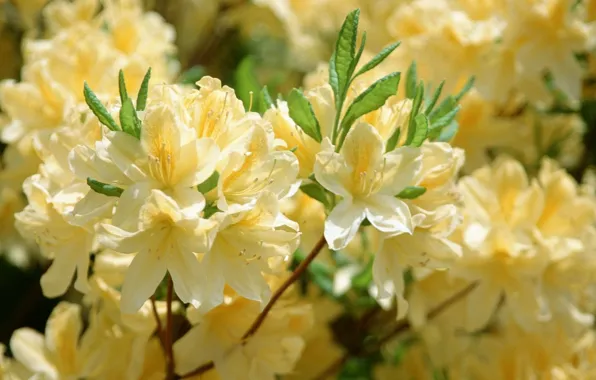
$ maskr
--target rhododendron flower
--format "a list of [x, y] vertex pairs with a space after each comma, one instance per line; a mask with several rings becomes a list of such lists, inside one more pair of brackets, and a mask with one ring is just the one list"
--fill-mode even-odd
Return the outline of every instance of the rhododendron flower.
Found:
[[[196, 294], [200, 286], [200, 268], [194, 252], [201, 252], [209, 250], [216, 223], [199, 217], [205, 202], [196, 199], [202, 196], [197, 192], [193, 192], [195, 198], [187, 204], [180, 205], [171, 197], [159, 190], [142, 189], [137, 187], [136, 192], [131, 197], [144, 199], [144, 203], [137, 211], [128, 207], [119, 206], [117, 213], [130, 213], [139, 219], [137, 230], [129, 231], [107, 224], [101, 225], [105, 233], [102, 238], [102, 244], [119, 252], [136, 254], [128, 269], [122, 288], [122, 312], [127, 313], [135, 312], [154, 292], [167, 273], [171, 275], [176, 293], [182, 301], [199, 305]], [[119, 204], [136, 204], [132, 198], [129, 202], [129, 194], [123, 194]]]
[[367, 123], [360, 122], [353, 126], [347, 136], [340, 153], [335, 153], [335, 148], [328, 139], [324, 140], [322, 150], [317, 156], [315, 167], [315, 177], [325, 188], [342, 198], [328, 217], [325, 224], [325, 236], [330, 248], [335, 250], [343, 248], [353, 239], [360, 225], [365, 218], [379, 231], [393, 234], [404, 233], [412, 233], [413, 229], [410, 210], [404, 202], [395, 196], [407, 187], [416, 185], [421, 165], [421, 153], [419, 148], [409, 147], [399, 147], [393, 151], [385, 153], [385, 144], [376, 129]]

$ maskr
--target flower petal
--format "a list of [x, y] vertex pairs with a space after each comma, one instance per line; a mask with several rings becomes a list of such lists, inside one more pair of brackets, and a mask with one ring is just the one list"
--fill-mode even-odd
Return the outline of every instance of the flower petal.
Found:
[[166, 261], [163, 256], [157, 254], [149, 250], [144, 250], [137, 254], [131, 263], [126, 274], [122, 288], [121, 309], [124, 314], [132, 314], [139, 310], [146, 300], [150, 298], [153, 293], [163, 279], [167, 271]]
[[368, 197], [365, 206], [365, 210], [366, 216], [372, 225], [380, 231], [393, 234], [397, 234], [406, 233], [410, 234], [413, 232], [412, 217], [408, 206], [402, 201], [392, 196], [380, 195]]
[[330, 249], [337, 250], [344, 248], [353, 239], [365, 217], [365, 209], [360, 203], [356, 203], [349, 199], [343, 199], [332, 211], [325, 222], [324, 235]]

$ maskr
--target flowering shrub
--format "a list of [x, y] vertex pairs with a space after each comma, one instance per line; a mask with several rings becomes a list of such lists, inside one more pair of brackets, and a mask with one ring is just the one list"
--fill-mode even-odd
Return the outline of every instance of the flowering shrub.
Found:
[[[189, 15], [155, 2], [156, 13], [137, 0], [20, 1], [1, 5], [18, 15], [23, 33], [21, 77], [0, 83], [2, 162], [0, 178], [0, 254], [17, 267], [43, 266], [38, 282], [44, 297], [57, 300], [42, 332], [21, 322], [1, 348], [0, 379], [417, 379], [596, 379], [596, 280], [596, 195], [592, 169], [596, 106], [593, 94], [596, 2], [562, 0], [468, 1], [464, 0], [362, 1], [185, 1]], [[241, 43], [249, 53], [239, 60], [227, 45]], [[189, 24], [190, 11], [201, 15], [195, 30]]]

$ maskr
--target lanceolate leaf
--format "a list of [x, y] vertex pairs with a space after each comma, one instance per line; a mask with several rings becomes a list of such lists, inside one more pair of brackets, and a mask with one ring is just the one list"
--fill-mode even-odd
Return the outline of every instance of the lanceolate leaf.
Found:
[[415, 97], [418, 83], [417, 72], [417, 67], [416, 62], [413, 62], [409, 68], [406, 75], [406, 97], [410, 99], [414, 99]]
[[[367, 38], [367, 33], [363, 32], [359, 49], [352, 62], [350, 69], [350, 73], [354, 72], [359, 62], [364, 50]], [[355, 78], [357, 75], [353, 77]], [[350, 78], [350, 80], [352, 79], [354, 78]]]
[[386, 153], [394, 150], [398, 143], [401, 135], [401, 130], [399, 126], [398, 126], [389, 139], [387, 143], [386, 149]]
[[123, 102], [119, 115], [120, 123], [123, 131], [137, 138], [140, 138], [141, 128], [141, 122], [138, 117], [131, 99], [127, 97]]
[[123, 71], [121, 69], [119, 72], [119, 93], [121, 101], [121, 103], [125, 103], [124, 102], [128, 97]]
[[210, 177], [202, 183], [197, 186], [197, 190], [203, 194], [205, 194], [214, 189], [217, 187], [219, 179], [220, 174], [216, 171], [214, 171]]
[[454, 138], [457, 133], [459, 126], [458, 122], [454, 119], [449, 125], [442, 129], [437, 141], [445, 142], [449, 142]]
[[[360, 117], [381, 107], [389, 97], [396, 94], [399, 84], [401, 74], [396, 72], [388, 75], [378, 80], [356, 98], [347, 110], [341, 124], [341, 129], [344, 139], [352, 124]], [[342, 140], [340, 140], [340, 146], [341, 144]]]
[[310, 197], [318, 201], [323, 204], [326, 208], [330, 207], [329, 201], [326, 190], [317, 182], [313, 182], [305, 184], [300, 187], [301, 191]]
[[434, 108], [442, 92], [443, 86], [444, 88], [445, 81], [441, 81], [441, 82], [434, 92], [433, 96], [427, 106], [425, 110], [425, 114], [429, 114]]
[[471, 76], [465, 84], [461, 91], [455, 96], [456, 101], [459, 102], [469, 91], [473, 86], [475, 82], [475, 77]]
[[350, 72], [356, 52], [357, 33], [359, 20], [360, 10], [356, 9], [347, 16], [340, 30], [334, 55], [334, 66], [333, 68], [337, 74], [338, 82], [338, 93], [336, 94], [336, 102], [337, 102], [344, 97], [352, 72]]
[[91, 178], [87, 178], [87, 183], [90, 188], [94, 191], [98, 193], [103, 194], [107, 196], [120, 197], [124, 190], [118, 187], [100, 182], [95, 180]]
[[365, 73], [371, 70], [377, 66], [385, 60], [400, 44], [400, 41], [390, 45], [386, 47], [378, 54], [374, 57], [359, 70], [355, 75], [356, 77]]
[[417, 198], [422, 195], [426, 192], [426, 188], [425, 187], [417, 186], [409, 186], [402, 190], [397, 196], [398, 198], [405, 199], [413, 199]]
[[143, 79], [137, 98], [136, 107], [137, 111], [141, 111], [145, 110], [147, 101], [149, 87], [149, 83], [151, 76], [151, 68], [149, 68]]
[[120, 131], [120, 128], [105, 107], [90, 88], [86, 82], [84, 84], [84, 97], [87, 104], [91, 110], [95, 115], [101, 123], [113, 131]]
[[272, 107], [273, 107], [273, 102], [268, 90], [267, 86], [264, 86], [259, 94], [259, 104], [260, 112], [263, 113], [265, 112]]
[[301, 91], [297, 89], [293, 89], [290, 93], [288, 97], [289, 115], [304, 132], [318, 142], [322, 142], [322, 138], [319, 124], [316, 118], [311, 104]]
[[416, 118], [419, 114], [423, 98], [424, 98], [424, 84], [421, 80], [417, 87], [415, 96], [413, 101], [412, 108], [409, 118], [408, 127], [408, 133], [407, 138], [405, 144], [410, 145], [414, 139], [416, 134]]
[[[421, 146], [424, 141], [428, 136], [429, 130], [429, 122], [427, 118], [423, 113], [419, 113], [414, 120], [414, 129], [411, 135], [409, 130], [408, 133], [408, 140], [406, 141], [406, 145], [418, 147]], [[412, 137], [410, 140], [410, 135]]]

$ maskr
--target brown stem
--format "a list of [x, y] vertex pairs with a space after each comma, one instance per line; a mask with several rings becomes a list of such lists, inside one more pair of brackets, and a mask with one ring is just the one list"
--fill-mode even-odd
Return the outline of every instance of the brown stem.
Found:
[[152, 312], [157, 324], [156, 331], [157, 329], [157, 335], [160, 341], [161, 346], [164, 351], [165, 354], [166, 350], [166, 346], [164, 337], [164, 333], [163, 326], [161, 320], [157, 311], [155, 294], [150, 299], [152, 307]]
[[[322, 236], [307, 256], [284, 282], [275, 292], [265, 307], [257, 317], [249, 328], [244, 334], [241, 339], [244, 345], [246, 340], [256, 333], [263, 323], [275, 304], [292, 284], [297, 281], [306, 270], [310, 264], [327, 244], [325, 238]], [[211, 361], [186, 374], [182, 375], [182, 379], [201, 374], [208, 371], [214, 367], [214, 363]]]
[[327, 243], [323, 235], [319, 240], [308, 255], [299, 265], [290, 276], [275, 292], [265, 307], [257, 317], [250, 327], [242, 337], [242, 341], [255, 334], [258, 330], [275, 304], [282, 296], [289, 287], [300, 278], [300, 277], [306, 270], [310, 264], [317, 256]]
[[164, 342], [165, 344], [166, 355], [167, 375], [166, 380], [175, 380], [175, 367], [173, 351], [173, 318], [172, 314], [173, 292], [173, 282], [171, 277], [168, 273], [167, 280], [167, 293], [166, 300], [167, 304], [166, 317], [166, 326]]
[[[451, 296], [429, 311], [427, 318], [429, 321], [435, 318], [454, 304], [465, 297], [478, 286], [478, 282], [474, 282], [469, 285], [460, 291]], [[385, 344], [402, 332], [408, 331], [411, 327], [410, 322], [406, 319], [399, 322], [386, 334], [380, 338], [373, 347], [358, 354], [355, 356], [367, 356], [376, 352]], [[342, 366], [350, 359], [350, 353], [347, 353], [329, 365], [321, 374], [314, 378], [314, 380], [323, 380], [331, 376], [342, 368]]]

